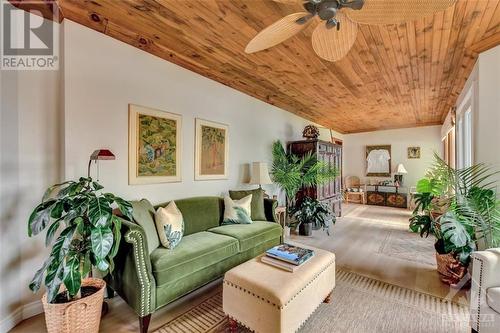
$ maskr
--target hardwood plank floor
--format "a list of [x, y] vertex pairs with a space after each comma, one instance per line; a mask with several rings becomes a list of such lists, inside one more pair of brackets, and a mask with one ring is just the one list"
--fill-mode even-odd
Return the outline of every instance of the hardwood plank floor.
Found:
[[[446, 297], [467, 304], [466, 293], [462, 291], [457, 292], [441, 282], [433, 264], [433, 238], [422, 239], [416, 234], [407, 233], [410, 212], [403, 209], [350, 204], [344, 206], [344, 216], [340, 218], [332, 229], [331, 236], [327, 236], [323, 231], [315, 231], [312, 237], [291, 236], [293, 240], [335, 252], [338, 267], [389, 283], [441, 297]], [[219, 280], [156, 312], [152, 317], [150, 332], [196, 305], [220, 290], [221, 284]], [[136, 315], [118, 296], [109, 301], [110, 312], [101, 320], [101, 333], [129, 332], [138, 332], [139, 327]], [[10, 332], [14, 333], [23, 333], [46, 332], [43, 313], [24, 321]], [[417, 245], [406, 246], [412, 242]], [[413, 257], [412, 248], [415, 252]]]

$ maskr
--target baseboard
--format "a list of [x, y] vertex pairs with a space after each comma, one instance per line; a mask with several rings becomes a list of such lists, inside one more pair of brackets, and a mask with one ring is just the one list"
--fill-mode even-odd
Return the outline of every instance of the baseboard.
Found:
[[43, 307], [40, 300], [36, 301], [27, 304], [18, 308], [12, 313], [0, 322], [0, 333], [6, 333], [9, 331], [22, 321], [29, 318], [34, 316], [43, 312]]

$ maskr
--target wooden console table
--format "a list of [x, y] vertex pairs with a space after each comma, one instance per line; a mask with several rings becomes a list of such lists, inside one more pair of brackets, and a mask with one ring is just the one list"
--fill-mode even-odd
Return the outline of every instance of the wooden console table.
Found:
[[[389, 185], [366, 185], [367, 188], [374, 187], [374, 191], [367, 190], [367, 204], [370, 205], [387, 206], [392, 207], [403, 208], [407, 208], [407, 194], [399, 192], [401, 186]], [[394, 189], [394, 191], [379, 191], [379, 187]]]

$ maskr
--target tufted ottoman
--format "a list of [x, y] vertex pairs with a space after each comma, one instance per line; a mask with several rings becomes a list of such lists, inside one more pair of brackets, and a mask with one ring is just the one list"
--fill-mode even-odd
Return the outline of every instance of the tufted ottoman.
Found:
[[230, 321], [233, 330], [237, 322], [256, 332], [263, 333], [294, 332], [298, 330], [323, 301], [328, 302], [331, 293], [335, 285], [335, 255], [330, 252], [308, 246], [297, 244], [302, 247], [313, 249], [316, 254], [292, 273], [261, 262], [261, 256], [250, 260], [226, 272], [223, 284], [223, 309]]

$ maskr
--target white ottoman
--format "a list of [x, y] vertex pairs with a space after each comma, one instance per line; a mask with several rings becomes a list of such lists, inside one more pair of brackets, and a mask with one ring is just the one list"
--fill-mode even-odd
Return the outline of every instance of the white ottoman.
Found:
[[308, 246], [297, 244], [302, 247], [313, 249], [316, 255], [302, 265], [293, 273], [271, 266], [260, 261], [261, 256], [250, 260], [232, 269], [225, 274], [223, 285], [223, 310], [228, 317], [256, 332], [269, 333], [284, 332], [288, 333], [297, 331], [323, 301], [329, 302], [329, 297], [335, 285], [335, 255], [330, 252]]

